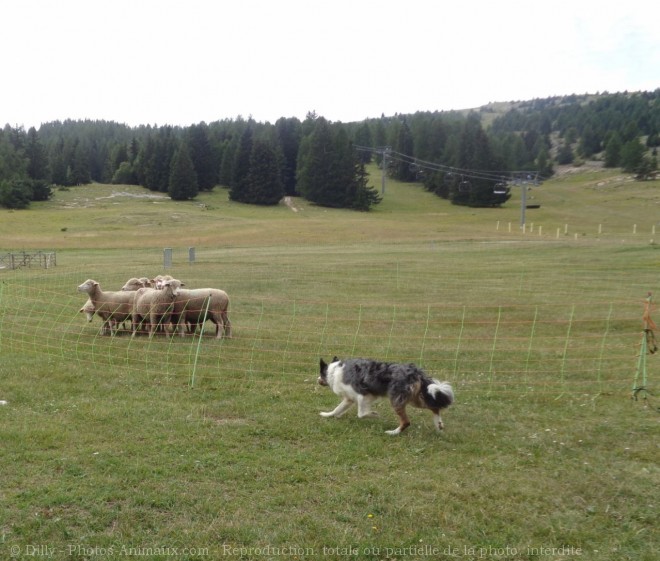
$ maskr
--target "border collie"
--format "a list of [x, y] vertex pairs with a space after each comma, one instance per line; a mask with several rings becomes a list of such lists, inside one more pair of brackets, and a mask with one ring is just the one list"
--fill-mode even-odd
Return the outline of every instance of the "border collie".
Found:
[[434, 424], [439, 431], [444, 427], [439, 411], [453, 404], [454, 398], [453, 390], [448, 382], [441, 382], [429, 377], [414, 364], [403, 364], [383, 362], [367, 359], [350, 359], [340, 360], [335, 356], [329, 365], [320, 358], [320, 373], [318, 384], [330, 387], [338, 396], [342, 397], [342, 402], [332, 411], [319, 413], [324, 417], [340, 417], [357, 401], [359, 418], [377, 415], [371, 409], [371, 404], [380, 397], [387, 396], [400, 420], [397, 428], [386, 432], [391, 435], [398, 435], [410, 425], [406, 410], [406, 405], [429, 409], [433, 414]]

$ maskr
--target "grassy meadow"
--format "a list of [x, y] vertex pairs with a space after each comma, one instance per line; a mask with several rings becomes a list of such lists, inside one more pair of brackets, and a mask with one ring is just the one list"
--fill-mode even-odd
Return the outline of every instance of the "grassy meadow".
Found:
[[[133, 186], [91, 185], [55, 191], [53, 198], [26, 211], [0, 210], [0, 252], [56, 251], [56, 267], [0, 269], [0, 401], [0, 524], [0, 558], [100, 559], [407, 560], [428, 559], [652, 561], [658, 552], [659, 354], [641, 354], [643, 301], [649, 291], [660, 294], [660, 182], [635, 183], [618, 171], [586, 167], [567, 170], [529, 192], [525, 229], [521, 229], [520, 187], [502, 209], [457, 208], [416, 186], [388, 180], [382, 204], [369, 213], [320, 208], [300, 199], [265, 208], [232, 203], [222, 188], [182, 203]], [[78, 311], [86, 299], [75, 287], [92, 277], [106, 290], [118, 290], [128, 278], [167, 272], [193, 287], [222, 287], [231, 297], [232, 339], [215, 340], [210, 322], [201, 336], [101, 336], [98, 317], [89, 324]], [[354, 409], [340, 419], [324, 419], [317, 414], [334, 408], [339, 398], [316, 384], [319, 358], [335, 355], [415, 362], [455, 387], [456, 403], [443, 414], [446, 430], [436, 433], [429, 412], [409, 409], [412, 426], [398, 438], [384, 434], [398, 422], [386, 400], [375, 405], [379, 417], [359, 420]], [[164, 247], [172, 250], [172, 265], [164, 268]], [[373, 170], [373, 183], [380, 188], [379, 171]], [[646, 387], [632, 400], [633, 387]]]

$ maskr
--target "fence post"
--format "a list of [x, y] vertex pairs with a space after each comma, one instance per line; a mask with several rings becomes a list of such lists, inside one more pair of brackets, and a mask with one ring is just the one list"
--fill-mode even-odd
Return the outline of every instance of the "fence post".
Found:
[[164, 269], [166, 269], [171, 268], [172, 264], [172, 248], [164, 248], [163, 253], [163, 265]]

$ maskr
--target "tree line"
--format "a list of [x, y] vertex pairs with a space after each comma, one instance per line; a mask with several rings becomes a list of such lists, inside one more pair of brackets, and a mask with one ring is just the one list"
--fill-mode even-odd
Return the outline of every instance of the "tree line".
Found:
[[272, 125], [241, 117], [183, 127], [148, 125], [133, 127], [114, 122], [87, 120], [43, 123], [39, 129], [5, 126], [0, 132], [0, 205], [11, 208], [27, 208], [31, 201], [48, 200], [54, 186], [69, 187], [92, 182], [140, 185], [150, 190], [166, 193], [174, 200], [190, 200], [202, 191], [226, 187], [231, 200], [250, 204], [275, 205], [285, 196], [300, 196], [314, 203], [330, 207], [368, 210], [380, 202], [380, 194], [369, 184], [366, 166], [375, 161], [389, 177], [422, 184], [426, 189], [456, 204], [475, 206], [499, 206], [509, 198], [507, 182], [513, 173], [522, 171], [541, 177], [550, 177], [556, 166], [600, 157], [608, 167], [620, 167], [644, 179], [657, 171], [657, 147], [660, 142], [660, 89], [653, 92], [623, 93], [557, 97], [521, 102], [510, 102], [508, 110], [497, 114], [493, 105], [468, 112], [421, 112], [369, 119], [352, 123], [331, 122], [311, 111], [304, 120], [282, 117]]

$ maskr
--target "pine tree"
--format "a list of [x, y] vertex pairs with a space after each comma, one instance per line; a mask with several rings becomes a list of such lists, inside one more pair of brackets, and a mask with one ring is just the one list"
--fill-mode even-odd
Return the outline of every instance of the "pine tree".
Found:
[[302, 196], [315, 203], [326, 206], [336, 206], [336, 193], [333, 193], [336, 175], [335, 162], [335, 146], [331, 126], [325, 118], [319, 117], [314, 119], [313, 130], [306, 141], [301, 142], [300, 154], [298, 160], [298, 189]]
[[232, 176], [230, 186], [229, 195], [229, 199], [241, 202], [246, 196], [248, 189], [247, 181], [250, 169], [250, 158], [252, 151], [254, 129], [254, 121], [250, 120], [247, 125], [240, 138], [236, 151], [232, 168]]
[[83, 185], [91, 182], [91, 176], [89, 164], [89, 154], [87, 149], [83, 146], [81, 142], [77, 142], [74, 150], [73, 157], [68, 173], [68, 185]]
[[28, 131], [27, 136], [26, 150], [26, 155], [29, 161], [27, 171], [30, 178], [36, 180], [43, 180], [49, 178], [48, 160], [46, 152], [44, 147], [35, 128], [31, 127]]
[[565, 142], [562, 145], [558, 152], [557, 157], [557, 163], [561, 165], [565, 165], [573, 163], [574, 159], [573, 149], [572, 151], [571, 145]]
[[218, 171], [215, 164], [211, 145], [208, 134], [208, 127], [203, 123], [191, 126], [188, 132], [190, 152], [191, 157], [198, 179], [198, 186], [200, 191], [209, 191], [213, 189], [217, 182]]
[[346, 131], [343, 127], [334, 127], [321, 117], [315, 120], [313, 132], [302, 140], [299, 158], [298, 189], [305, 198], [319, 205], [340, 208], [350, 208], [365, 210], [380, 202], [380, 198], [374, 189], [367, 186], [367, 176], [364, 165], [360, 162], [353, 144], [349, 141]]
[[[357, 128], [355, 135], [355, 145], [363, 147], [373, 147], [373, 141], [370, 126], [366, 120]], [[361, 161], [365, 164], [371, 162], [373, 154], [371, 151], [364, 150], [360, 150], [358, 155]]]
[[198, 193], [198, 187], [196, 174], [187, 144], [182, 142], [172, 158], [168, 186], [168, 193], [171, 198], [179, 201], [192, 199], [196, 197]]
[[256, 139], [253, 144], [250, 159], [250, 167], [246, 181], [246, 189], [240, 193], [241, 197], [240, 202], [263, 205], [276, 205], [284, 195], [284, 187], [281, 177], [281, 171], [277, 152], [271, 141], [264, 139]]
[[614, 131], [610, 136], [605, 147], [605, 159], [604, 163], [605, 167], [612, 168], [619, 166], [621, 159], [621, 153], [623, 145], [621, 138], [618, 132]]
[[145, 150], [144, 172], [145, 186], [152, 191], [168, 192], [169, 188], [169, 179], [171, 168], [171, 162], [177, 147], [173, 129], [170, 125], [158, 129], [155, 138], [149, 137], [147, 143]]
[[365, 165], [361, 160], [361, 158], [357, 158], [354, 170], [354, 175], [355, 195], [351, 203], [351, 208], [362, 211], [369, 211], [371, 207], [381, 202], [382, 198], [374, 188], [368, 185], [369, 176], [366, 170]]
[[282, 179], [284, 184], [285, 193], [292, 196], [297, 195], [296, 186], [296, 177], [297, 161], [302, 133], [302, 123], [296, 118], [292, 118], [288, 119], [282, 118], [276, 122], [275, 126], [282, 153], [283, 159]]
[[218, 179], [220, 185], [227, 188], [231, 183], [233, 164], [235, 158], [235, 154], [238, 144], [235, 136], [232, 140], [226, 139], [224, 140], [221, 146], [221, 154], [220, 167]]
[[392, 169], [392, 177], [401, 181], [413, 181], [417, 178], [411, 166], [411, 162], [414, 157], [414, 148], [413, 139], [410, 128], [405, 118], [399, 128], [396, 140], [394, 144], [394, 151], [407, 157], [404, 158], [398, 158], [395, 163]]
[[25, 159], [19, 151], [17, 151], [10, 139], [8, 127], [5, 127], [5, 130], [0, 130], [0, 181], [12, 180], [19, 178], [23, 178], [27, 175], [26, 168], [27, 163]]
[[625, 143], [622, 147], [621, 152], [621, 157], [620, 162], [621, 166], [625, 172], [636, 172], [640, 165], [642, 164], [645, 152], [645, 148], [639, 140], [635, 139]]
[[495, 206], [500, 205], [510, 197], [509, 193], [502, 195], [495, 193], [495, 181], [485, 176], [483, 172], [501, 169], [492, 151], [488, 137], [482, 127], [478, 115], [472, 114], [465, 120], [459, 141], [457, 162], [455, 167], [467, 171], [461, 178], [460, 174], [452, 181], [449, 194], [451, 202], [455, 204], [479, 207]]
[[345, 127], [337, 127], [334, 132], [334, 175], [331, 188], [333, 203], [331, 206], [335, 206], [341, 208], [352, 208], [355, 200], [357, 197], [358, 186], [355, 179], [356, 169], [357, 154], [353, 144], [349, 139]]

